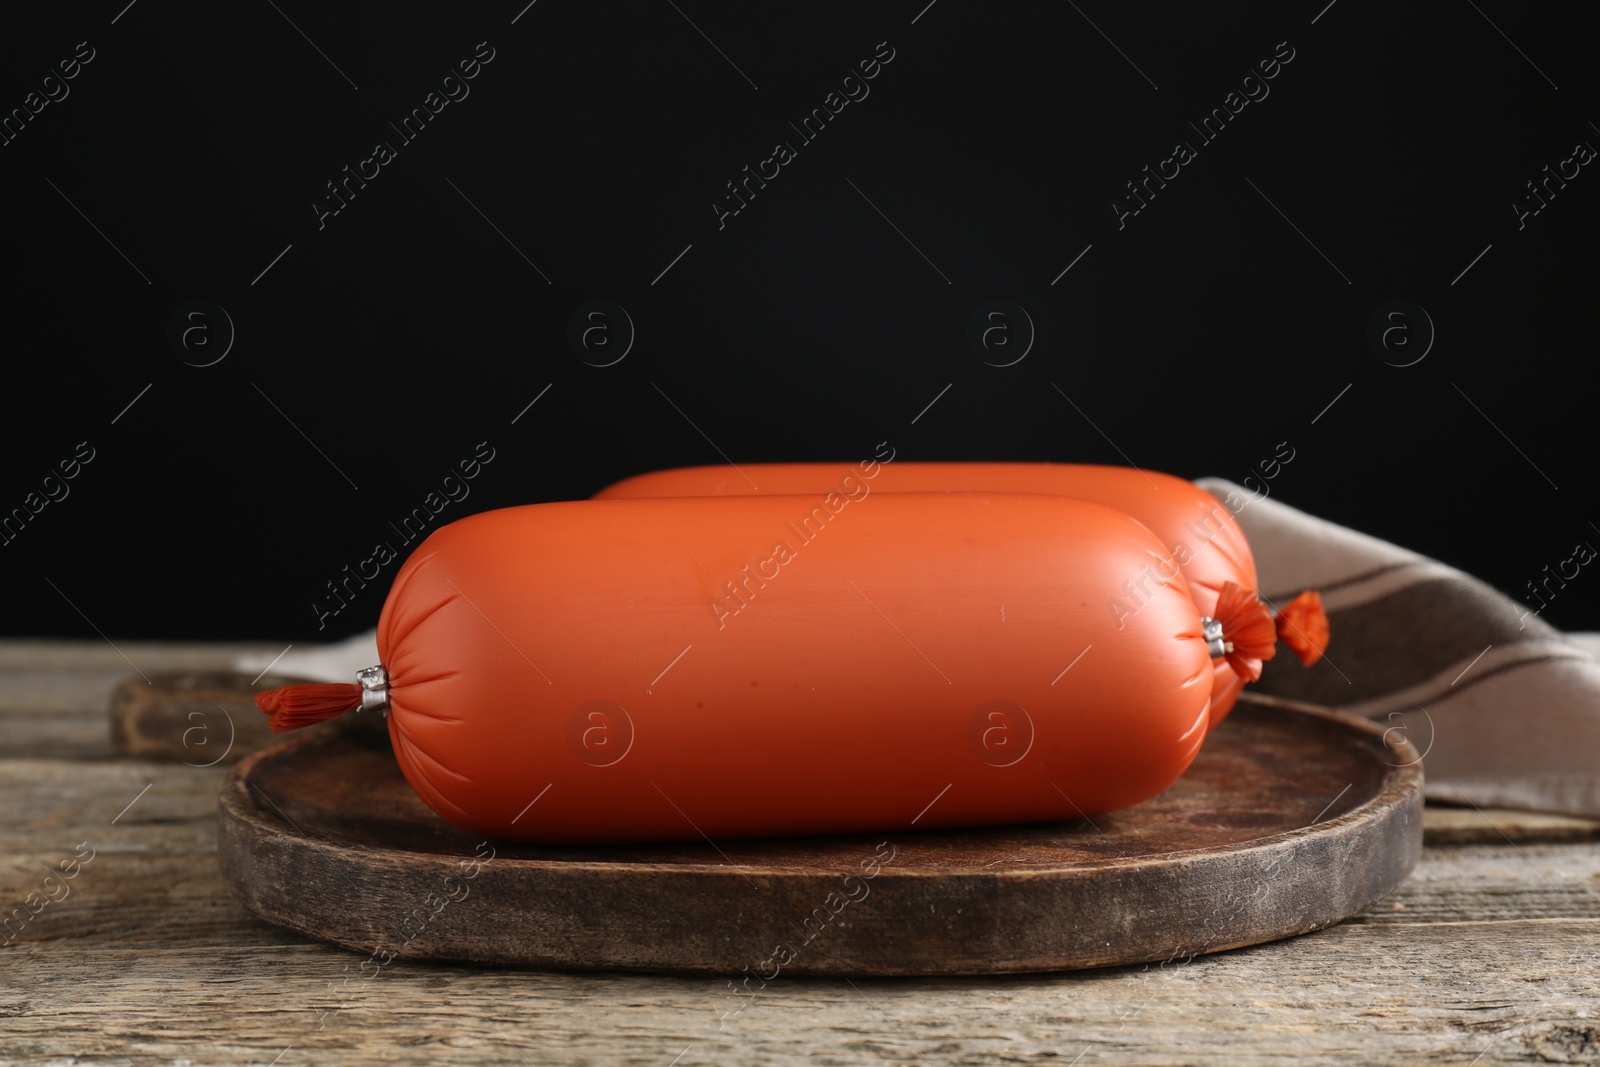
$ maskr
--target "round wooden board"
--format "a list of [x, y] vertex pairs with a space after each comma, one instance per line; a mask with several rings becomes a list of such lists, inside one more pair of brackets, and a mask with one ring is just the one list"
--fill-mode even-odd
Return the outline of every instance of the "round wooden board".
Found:
[[708, 972], [771, 979], [775, 974], [914, 975], [1032, 972], [1169, 960], [1302, 934], [1347, 918], [1396, 887], [1414, 867], [1422, 842], [1422, 773], [1416, 752], [1397, 734], [1302, 705], [1247, 694], [1176, 786], [1145, 804], [1090, 820], [957, 831], [891, 831], [875, 835], [578, 848], [486, 842], [451, 827], [422, 804], [395, 764], [386, 733], [367, 724], [290, 741], [244, 759], [225, 780], [220, 795], [219, 857], [225, 876], [250, 910], [271, 922], [371, 955], [361, 966], [378, 968], [393, 958], [461, 960], [549, 969]]

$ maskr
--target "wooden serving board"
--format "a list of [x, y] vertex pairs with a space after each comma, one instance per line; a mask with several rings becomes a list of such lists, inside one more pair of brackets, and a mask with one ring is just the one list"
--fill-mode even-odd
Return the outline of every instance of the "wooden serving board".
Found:
[[1306, 933], [1348, 917], [1395, 888], [1417, 861], [1422, 841], [1422, 773], [1416, 752], [1396, 733], [1303, 705], [1246, 695], [1178, 784], [1150, 802], [1093, 819], [951, 832], [898, 830], [873, 835], [579, 848], [487, 842], [453, 828], [427, 809], [404, 781], [384, 734], [362, 726], [292, 740], [249, 757], [232, 769], [220, 793], [219, 857], [225, 877], [251, 911], [271, 922], [371, 955], [360, 966], [379, 970], [393, 958], [463, 960], [546, 969], [715, 972], [754, 987], [778, 974], [915, 975], [1033, 972], [1179, 959]]
[[[180, 761], [199, 768], [234, 762], [283, 738], [271, 733], [267, 718], [254, 703], [255, 694], [284, 685], [302, 683], [307, 679], [263, 673], [256, 678], [226, 670], [154, 672], [127, 677], [111, 690], [108, 719], [113, 746], [123, 755], [135, 758]], [[325, 730], [325, 724], [310, 729]]]

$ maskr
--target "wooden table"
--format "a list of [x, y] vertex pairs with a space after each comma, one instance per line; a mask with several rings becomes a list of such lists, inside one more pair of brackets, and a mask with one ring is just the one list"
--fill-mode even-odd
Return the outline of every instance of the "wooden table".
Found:
[[1408, 883], [1349, 923], [1298, 939], [1162, 965], [998, 979], [826, 980], [780, 977], [752, 1000], [735, 1000], [726, 979], [510, 972], [471, 966], [374, 962], [261, 923], [241, 909], [216, 866], [216, 795], [224, 770], [119, 758], [110, 745], [105, 712], [109, 688], [131, 672], [229, 666], [235, 654], [260, 647], [12, 640], [0, 643], [0, 914], [12, 927], [0, 930], [0, 1063], [279, 1064], [414, 1062], [631, 1065], [760, 1064], [1156, 1064], [1600, 1062], [1600, 823], [1506, 812], [1429, 807], [1423, 859]]

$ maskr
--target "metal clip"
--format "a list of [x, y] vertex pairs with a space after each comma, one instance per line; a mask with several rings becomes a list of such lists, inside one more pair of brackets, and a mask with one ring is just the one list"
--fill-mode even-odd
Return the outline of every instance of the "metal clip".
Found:
[[386, 714], [388, 706], [388, 678], [384, 668], [380, 665], [357, 671], [357, 678], [362, 690], [362, 701], [359, 711], [368, 711], [383, 710]]
[[1209, 652], [1212, 658], [1219, 658], [1232, 651], [1232, 643], [1225, 640], [1221, 621], [1210, 617], [1202, 616], [1203, 635], [1207, 642]]

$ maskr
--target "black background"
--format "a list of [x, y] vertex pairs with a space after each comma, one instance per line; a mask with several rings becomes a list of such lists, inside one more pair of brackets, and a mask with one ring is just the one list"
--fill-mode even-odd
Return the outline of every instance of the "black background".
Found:
[[[491, 507], [584, 496], [640, 470], [711, 462], [866, 458], [884, 441], [902, 458], [1114, 462], [1240, 481], [1287, 440], [1296, 456], [1270, 484], [1274, 497], [1478, 573], [1511, 594], [1600, 534], [1591, 492], [1594, 253], [1600, 175], [1589, 165], [1520, 229], [1511, 203], [1580, 141], [1599, 146], [1592, 35], [1578, 5], [1310, 3], [978, 5], [962, 0], [764, 6], [691, 3], [324, 7], [293, 0], [225, 5], [116, 0], [11, 13], [0, 49], [0, 107], [8, 113], [84, 40], [95, 57], [0, 153], [5, 215], [6, 394], [0, 512], [19, 507], [84, 440], [95, 458], [0, 550], [4, 624], [9, 634], [291, 640], [340, 637], [375, 624], [383, 593], [375, 585], [318, 632], [311, 601], [485, 440], [496, 456], [440, 521]], [[1438, 339], [1421, 363], [1391, 367], [1364, 340], [1373, 310], [1400, 298], [1425, 307]], [[966, 343], [968, 316], [994, 298], [1026, 308], [1038, 337], [1020, 363], [989, 366]], [[624, 306], [638, 337], [620, 363], [591, 367], [567, 345], [568, 318], [592, 298]], [[225, 307], [237, 334], [225, 359], [190, 367], [166, 341], [173, 312], [192, 299]], [[482, 42], [495, 57], [411, 144], [389, 130]], [[789, 130], [886, 40], [895, 57], [810, 145]], [[1211, 144], [1189, 130], [1282, 42], [1295, 56]], [[1110, 201], [1184, 139], [1198, 156], [1121, 229]], [[797, 144], [796, 159], [721, 228], [711, 205], [780, 140]], [[311, 202], [384, 139], [398, 157], [320, 228]], [[1581, 573], [1543, 614], [1566, 628], [1600, 628], [1600, 577]]]

